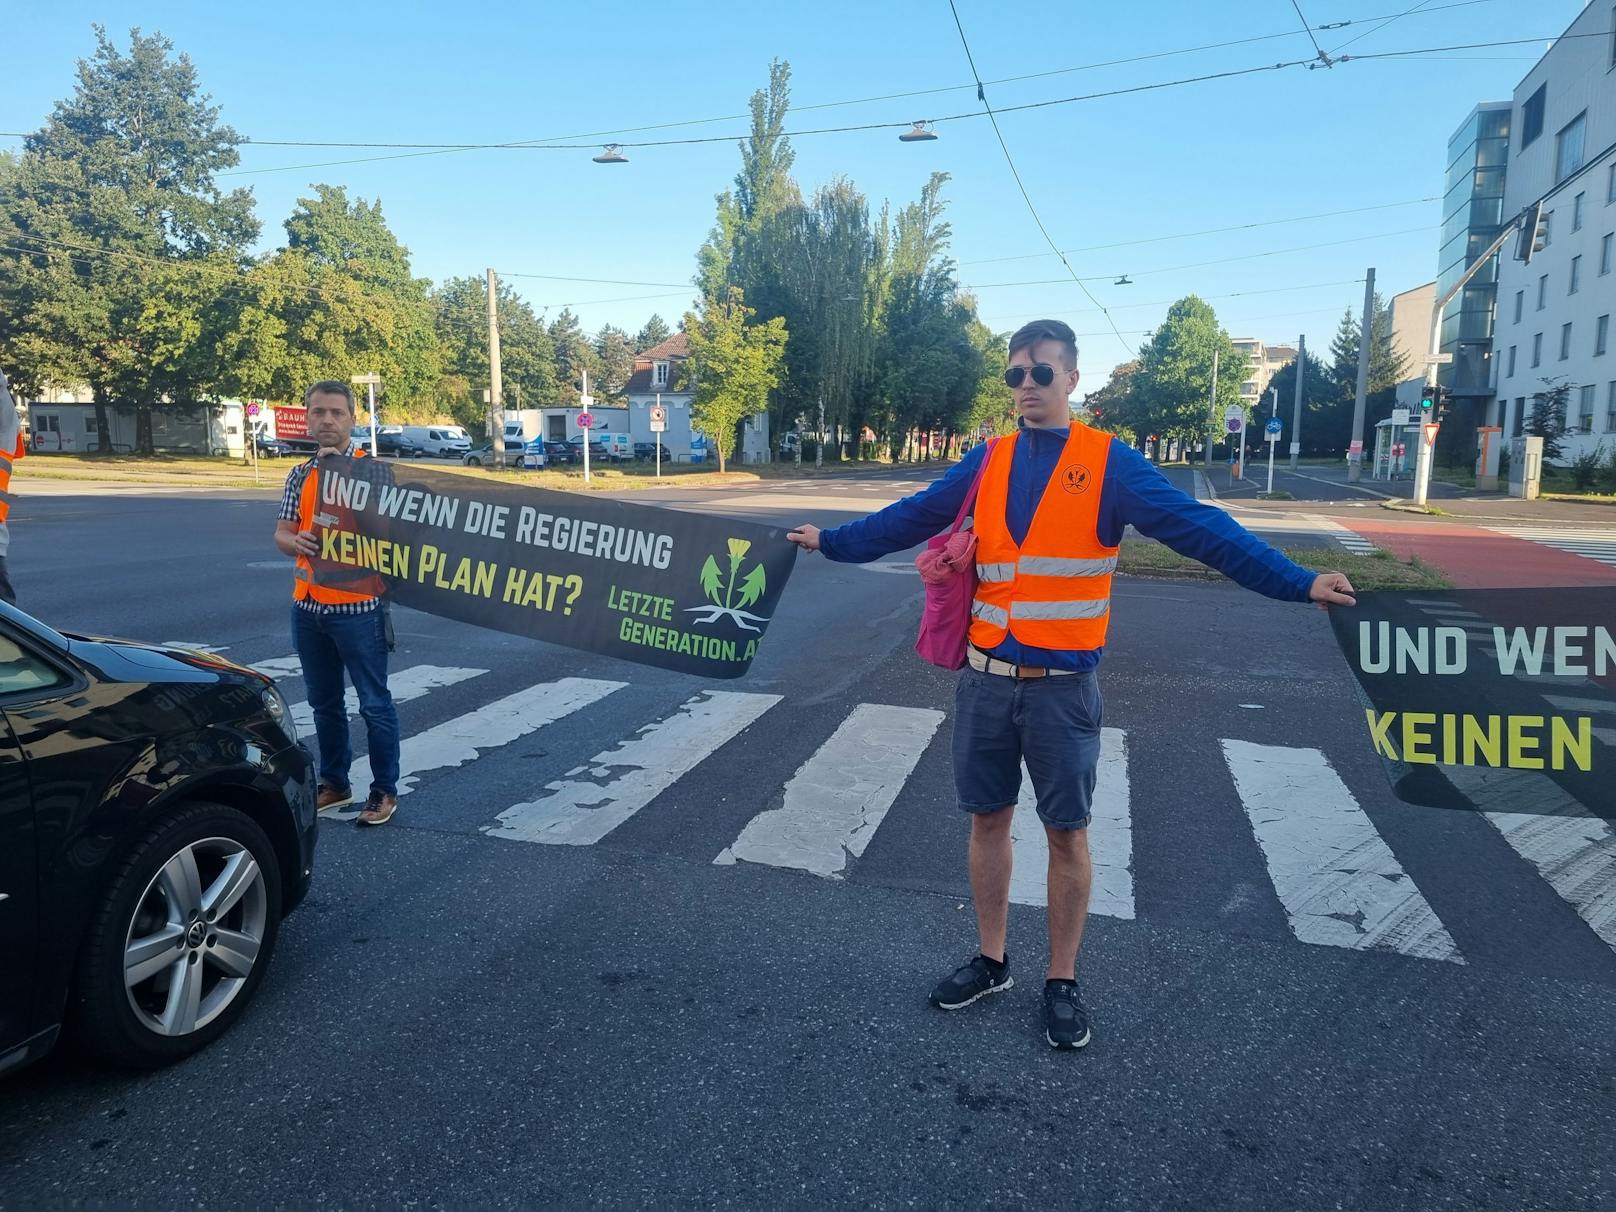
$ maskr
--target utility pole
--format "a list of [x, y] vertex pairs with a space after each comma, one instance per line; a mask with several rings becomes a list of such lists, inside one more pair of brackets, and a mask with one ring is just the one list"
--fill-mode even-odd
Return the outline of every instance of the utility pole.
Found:
[[1302, 406], [1302, 396], [1306, 362], [1305, 345], [1305, 335], [1301, 335], [1298, 340], [1297, 369], [1293, 411], [1293, 420], [1291, 438], [1289, 449], [1290, 454], [1289, 465], [1291, 471], [1297, 471], [1300, 449], [1300, 422]]
[[1349, 437], [1348, 464], [1348, 482], [1360, 481], [1363, 452], [1363, 435], [1366, 416], [1366, 405], [1374, 322], [1374, 293], [1375, 271], [1371, 266], [1367, 271], [1364, 304], [1360, 319], [1360, 341], [1353, 420]]
[[816, 468], [823, 468], [823, 452], [825, 441], [825, 415], [823, 399], [821, 395], [818, 402], [818, 440], [816, 444]]
[[488, 407], [488, 422], [492, 439], [493, 467], [502, 470], [505, 466], [504, 430], [502, 400], [502, 373], [497, 311], [497, 285], [495, 271], [490, 267], [487, 271], [487, 316], [490, 371], [490, 395]]
[[1208, 432], [1207, 443], [1205, 455], [1205, 467], [1209, 475], [1212, 464], [1212, 447], [1218, 432], [1217, 426], [1218, 422], [1216, 405], [1220, 350], [1214, 350], [1214, 362], [1212, 370], [1210, 407], [1212, 417]]

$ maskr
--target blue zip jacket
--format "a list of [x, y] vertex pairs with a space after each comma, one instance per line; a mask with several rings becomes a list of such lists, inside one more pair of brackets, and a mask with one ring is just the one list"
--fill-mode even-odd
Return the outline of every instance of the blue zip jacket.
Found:
[[[1239, 525], [1226, 511], [1194, 500], [1176, 488], [1137, 450], [1114, 438], [1107, 459], [1098, 508], [1097, 536], [1104, 545], [1119, 545], [1127, 526], [1217, 570], [1244, 587], [1277, 600], [1307, 602], [1316, 573], [1304, 569]], [[924, 490], [857, 521], [820, 533], [820, 550], [829, 560], [863, 563], [914, 546], [950, 528], [988, 448], [985, 443], [972, 449], [955, 467]], [[1021, 545], [1067, 440], [1068, 429], [1021, 428], [1011, 467], [1006, 521], [1014, 542]], [[991, 652], [997, 658], [1019, 664], [1077, 671], [1093, 670], [1099, 663], [1104, 649], [1048, 650], [1026, 645], [1009, 636]]]

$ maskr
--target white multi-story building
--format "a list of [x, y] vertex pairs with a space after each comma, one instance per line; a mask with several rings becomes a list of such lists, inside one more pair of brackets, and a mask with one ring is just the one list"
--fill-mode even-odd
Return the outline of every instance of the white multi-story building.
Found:
[[1502, 425], [1506, 436], [1520, 435], [1536, 394], [1563, 380], [1570, 388], [1564, 457], [1567, 461], [1591, 449], [1616, 447], [1616, 255], [1616, 31], [1616, 8], [1610, 0], [1593, 0], [1514, 90], [1504, 216], [1511, 216], [1547, 194], [1548, 245], [1527, 263], [1513, 259], [1513, 241], [1500, 255], [1492, 358], [1495, 398], [1489, 410], [1489, 423]]

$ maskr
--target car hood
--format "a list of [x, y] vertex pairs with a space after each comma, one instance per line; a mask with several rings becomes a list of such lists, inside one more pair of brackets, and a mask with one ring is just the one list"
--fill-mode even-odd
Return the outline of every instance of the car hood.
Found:
[[111, 637], [70, 635], [66, 635], [71, 655], [94, 668], [109, 680], [125, 682], [204, 683], [236, 679], [220, 675], [233, 675], [262, 682], [267, 680], [263, 675], [216, 654], [174, 647], [166, 647]]

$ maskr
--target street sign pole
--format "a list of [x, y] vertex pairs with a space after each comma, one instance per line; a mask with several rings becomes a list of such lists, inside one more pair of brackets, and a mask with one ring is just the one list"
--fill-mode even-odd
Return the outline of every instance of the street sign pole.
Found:
[[591, 481], [590, 458], [590, 426], [592, 419], [588, 411], [592, 402], [589, 392], [587, 369], [582, 372], [581, 384], [582, 388], [580, 399], [581, 410], [579, 418], [580, 425], [584, 432], [582, 445], [583, 454], [584, 477], [586, 485]]
[[1278, 443], [1278, 436], [1274, 429], [1277, 421], [1277, 386], [1271, 389], [1271, 416], [1266, 435], [1269, 449], [1267, 487], [1266, 492], [1270, 497], [1273, 492], [1273, 482], [1275, 453]]
[[660, 454], [662, 446], [660, 434], [665, 431], [665, 415], [660, 400], [660, 393], [656, 394], [656, 404], [652, 414], [651, 430], [653, 434], [653, 443], [655, 448], [656, 472], [656, 478], [660, 479]]
[[375, 402], [375, 386], [380, 383], [380, 376], [374, 373], [351, 376], [351, 382], [367, 386], [367, 402], [370, 418], [370, 457], [378, 457], [377, 424]]

